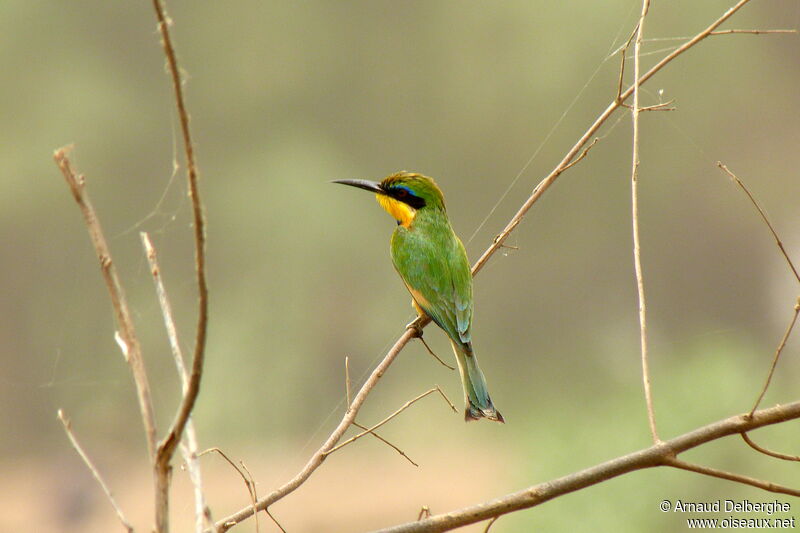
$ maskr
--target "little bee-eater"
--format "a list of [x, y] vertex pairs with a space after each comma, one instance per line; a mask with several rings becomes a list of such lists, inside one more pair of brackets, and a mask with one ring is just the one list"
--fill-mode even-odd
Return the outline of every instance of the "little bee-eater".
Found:
[[392, 236], [390, 249], [393, 263], [412, 297], [412, 304], [420, 315], [426, 314], [448, 335], [457, 360], [465, 396], [465, 421], [476, 420], [482, 417], [504, 423], [502, 415], [495, 408], [489, 395], [486, 380], [478, 364], [471, 342], [471, 327], [473, 311], [472, 275], [464, 246], [454, 232], [447, 216], [443, 194], [432, 178], [404, 171], [388, 176], [379, 183], [365, 180], [336, 180], [335, 182], [360, 188], [375, 193], [378, 202], [398, 223]]

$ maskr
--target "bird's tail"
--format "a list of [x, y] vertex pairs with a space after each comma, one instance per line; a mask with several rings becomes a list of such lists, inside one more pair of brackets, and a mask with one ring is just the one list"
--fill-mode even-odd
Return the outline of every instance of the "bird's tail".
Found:
[[475, 353], [467, 352], [451, 341], [452, 346], [457, 360], [465, 397], [465, 421], [477, 420], [483, 417], [493, 421], [504, 422], [504, 418], [494, 406], [488, 392], [488, 387], [484, 375], [478, 365]]

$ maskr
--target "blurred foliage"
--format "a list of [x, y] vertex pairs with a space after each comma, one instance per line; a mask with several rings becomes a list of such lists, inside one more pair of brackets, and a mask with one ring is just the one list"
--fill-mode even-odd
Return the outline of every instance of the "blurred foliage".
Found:
[[[221, 446], [248, 461], [283, 465], [255, 472], [262, 493], [286, 479], [319, 444], [343, 411], [345, 355], [350, 357], [354, 383], [363, 378], [413, 315], [387, 255], [392, 223], [367, 196], [327, 184], [332, 178], [376, 178], [404, 168], [435, 176], [446, 194], [450, 217], [474, 260], [615, 93], [619, 59], [610, 55], [634, 27], [639, 2], [603, 2], [169, 2], [197, 145], [207, 215], [211, 318], [206, 374], [195, 416], [202, 446]], [[0, 446], [8, 463], [28, 462], [46, 472], [67, 463], [72, 477], [85, 479], [54, 416], [63, 407], [89, 450], [102, 457], [113, 478], [146, 469], [132, 381], [113, 339], [112, 315], [85, 229], [50, 155], [55, 148], [73, 142], [75, 166], [85, 174], [137, 317], [162, 428], [169, 423], [179, 390], [138, 234], [147, 230], [154, 239], [186, 351], [191, 351], [195, 311], [189, 205], [187, 200], [172, 96], [149, 2], [9, 2], [0, 6], [0, 56], [5, 76], [0, 88], [0, 159], [4, 160], [0, 228], [5, 250], [1, 336]], [[343, 498], [337, 520], [304, 509], [281, 516], [291, 531], [352, 531], [412, 518], [425, 503], [436, 512], [490, 498], [644, 447], [649, 441], [640, 380], [638, 329], [629, 222], [630, 119], [622, 113], [604, 126], [600, 143], [544, 196], [509, 240], [510, 248], [493, 258], [476, 282], [475, 346], [507, 425], [464, 424], [437, 400], [428, 398], [388, 426], [385, 433], [423, 466], [396, 471], [394, 451], [363, 443], [341, 452], [337, 461], [399, 491], [393, 504]], [[652, 380], [660, 432], [666, 438], [751, 407], [797, 295], [797, 286], [752, 206], [714, 165], [721, 159], [746, 182], [767, 210], [793, 258], [800, 263], [800, 151], [798, 35], [712, 37], [659, 74], [644, 88], [644, 104], [675, 99], [678, 111], [642, 115], [641, 228], [651, 336]], [[501, 519], [491, 531], [681, 529], [683, 522], [656, 509], [661, 499], [771, 498], [759, 492], [682, 472], [649, 470]], [[369, 400], [360, 419], [375, 421], [436, 382], [460, 405], [459, 382], [415, 343], [407, 348]], [[726, 10], [731, 2], [677, 0], [653, 4], [646, 35], [661, 38], [690, 36]], [[784, 482], [788, 471], [731, 439], [691, 454], [698, 461]], [[800, 9], [792, 0], [753, 1], [726, 28], [798, 28]], [[111, 513], [83, 480], [78, 505], [68, 508], [59, 494], [44, 508], [61, 529], [106, 531], [112, 517], [94, 530], [84, 515]], [[787, 348], [766, 403], [796, 400], [797, 334]], [[773, 447], [795, 454], [797, 425], [761, 432]], [[646, 42], [644, 66], [653, 64], [680, 40]], [[444, 336], [430, 327], [425, 336], [441, 356], [450, 354]], [[218, 516], [247, 504], [243, 490]], [[344, 480], [320, 473], [320, 484], [342, 486]], [[4, 477], [0, 491], [14, 493], [15, 477]], [[230, 493], [236, 478], [223, 477], [221, 492]], [[212, 462], [209, 477], [230, 474]], [[383, 491], [370, 483], [365, 492], [378, 499]]]

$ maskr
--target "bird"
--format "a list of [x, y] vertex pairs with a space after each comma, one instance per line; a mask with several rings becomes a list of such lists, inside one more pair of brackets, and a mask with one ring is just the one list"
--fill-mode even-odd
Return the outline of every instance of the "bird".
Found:
[[[443, 193], [432, 178], [414, 172], [400, 171], [390, 175], [379, 182], [360, 179], [340, 179], [332, 182], [359, 188], [374, 193], [380, 206], [396, 220], [397, 225], [391, 237], [390, 254], [395, 268], [412, 297], [412, 305], [420, 316], [427, 316], [448, 335], [457, 361], [465, 399], [465, 421], [484, 419], [505, 423], [504, 418], [494, 405], [489, 394], [486, 379], [478, 364], [472, 341], [473, 293], [471, 270], [464, 245], [455, 233], [447, 215]], [[421, 329], [415, 326], [416, 321], [407, 326], [416, 329], [416, 334], [421, 337]]]

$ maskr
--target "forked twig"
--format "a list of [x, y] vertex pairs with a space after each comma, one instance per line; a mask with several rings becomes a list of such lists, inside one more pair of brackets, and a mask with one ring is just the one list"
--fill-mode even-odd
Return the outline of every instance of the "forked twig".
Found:
[[[532, 193], [511, 219], [502, 231], [473, 266], [473, 275], [480, 271], [492, 255], [500, 248], [507, 237], [520, 223], [529, 210], [564, 171], [566, 166], [571, 162], [614, 112], [621, 107], [623, 102], [633, 94], [634, 85], [614, 96], [613, 100], [597, 118], [550, 173], [536, 185]], [[740, 0], [706, 28], [664, 57], [646, 72], [638, 78], [638, 86], [643, 85], [668, 64], [706, 38], [721, 25], [752, 0]]]
[[[201, 457], [213, 452], [218, 454], [232, 467], [233, 467], [243, 480], [250, 496], [254, 508], [258, 499], [257, 497], [256, 484], [252, 475], [243, 462], [240, 461], [241, 468], [218, 447], [212, 447], [201, 452], [196, 456]], [[286, 533], [286, 531], [270, 512], [265, 508], [265, 512], [282, 532]], [[257, 511], [255, 518], [257, 532], [259, 528], [258, 523]]]
[[595, 146], [600, 139], [599, 137], [595, 137], [592, 141], [581, 153], [581, 154], [565, 166], [564, 165], [563, 172], [574, 166], [586, 157], [591, 149]]
[[[786, 262], [799, 284], [800, 282], [800, 274], [789, 256], [777, 232], [763, 209], [750, 191], [740, 178], [736, 175], [722, 162], [718, 161], [717, 166], [735, 182], [746, 195], [759, 214], [763, 222], [768, 228], [774, 239]], [[760, 404], [771, 382], [779, 358], [786, 344], [796, 322], [800, 311], [800, 298], [799, 296], [794, 308], [794, 313], [790, 322], [776, 350], [768, 375], [760, 393], [751, 410], [751, 414]]]
[[325, 457], [326, 456], [359, 439], [365, 435], [372, 433], [378, 428], [390, 421], [412, 405], [423, 398], [438, 391], [455, 413], [457, 411], [455, 407], [446, 396], [438, 385], [433, 388], [404, 403], [401, 407], [378, 423], [366, 429], [360, 433], [340, 443], [324, 453]]
[[777, 452], [770, 450], [759, 445], [753, 441], [746, 432], [740, 434], [743, 439], [750, 447], [759, 452], [766, 455], [783, 460], [790, 461], [796, 461], [800, 462], [800, 456], [796, 455], [790, 455]]
[[115, 500], [109, 488], [102, 478], [94, 465], [80, 445], [71, 428], [71, 421], [66, 417], [61, 409], [58, 409], [57, 415], [63, 426], [67, 436], [73, 447], [87, 466], [93, 476], [100, 486], [114, 510], [119, 520], [129, 533], [133, 533], [134, 529]]
[[639, 178], [639, 115], [641, 111], [639, 104], [640, 53], [644, 24], [649, 7], [649, 0], [643, 0], [641, 13], [637, 27], [634, 45], [634, 74], [632, 115], [633, 125], [633, 137], [631, 182], [633, 245], [634, 262], [637, 287], [640, 333], [640, 341], [642, 376], [649, 426], [654, 443], [658, 443], [660, 439], [657, 431], [650, 380], [648, 357], [646, 303], [640, 245], [638, 184]]
[[184, 144], [190, 198], [192, 203], [193, 223], [195, 246], [195, 267], [198, 289], [198, 317], [194, 351], [189, 382], [177, 414], [166, 436], [159, 445], [160, 460], [168, 462], [174, 450], [195, 403], [202, 373], [207, 333], [208, 305], [208, 292], [205, 268], [205, 218], [198, 185], [198, 174], [189, 124], [189, 115], [185, 105], [180, 71], [169, 32], [169, 23], [161, 0], [152, 0], [158, 21], [158, 29], [161, 35], [163, 47], [171, 76]]
[[[156, 251], [147, 233], [142, 231], [140, 235], [155, 286], [157, 295], [177, 372], [181, 381], [182, 393], [186, 393], [188, 387], [189, 377], [182, 353], [171, 308], [161, 275]], [[185, 445], [181, 445], [180, 449], [194, 490], [196, 526], [197, 533], [201, 533], [207, 521], [213, 528], [213, 521], [210, 510], [205, 501], [202, 479], [198, 457], [198, 446], [196, 433], [193, 422], [190, 417], [186, 424], [185, 433]]]
[[135, 385], [150, 458], [154, 460], [156, 452], [156, 426], [149, 384], [138, 339], [123, 287], [115, 267], [100, 223], [87, 192], [83, 175], [76, 174], [67, 155], [70, 147], [64, 147], [55, 151], [54, 159], [62, 172], [75, 200], [80, 208], [99, 262], [113, 308], [118, 330], [115, 337], [130, 368]]

